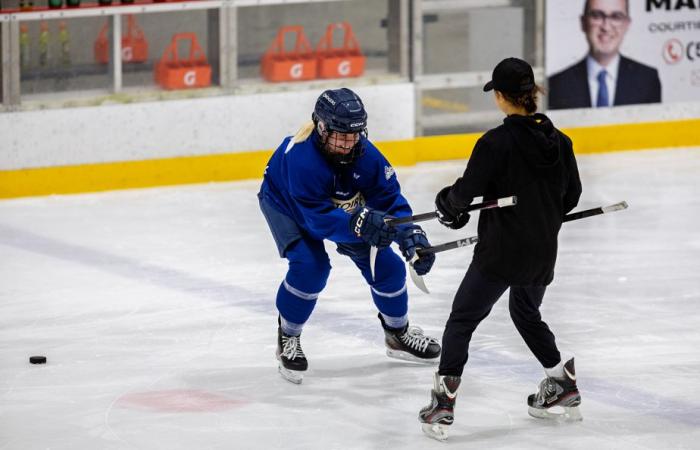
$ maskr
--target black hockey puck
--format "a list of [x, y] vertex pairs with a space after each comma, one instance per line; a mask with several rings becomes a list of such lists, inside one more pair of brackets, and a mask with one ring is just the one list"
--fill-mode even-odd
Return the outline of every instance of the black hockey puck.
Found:
[[32, 364], [44, 364], [47, 362], [47, 358], [44, 356], [32, 356], [29, 358], [29, 362]]

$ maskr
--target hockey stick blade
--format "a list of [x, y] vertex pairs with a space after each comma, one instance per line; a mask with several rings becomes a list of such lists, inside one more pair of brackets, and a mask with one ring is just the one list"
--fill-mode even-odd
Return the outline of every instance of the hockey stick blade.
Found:
[[[506, 197], [495, 200], [491, 200], [471, 205], [467, 208], [466, 212], [495, 208], [499, 208], [511, 206], [517, 204], [517, 196], [509, 196], [511, 197]], [[386, 222], [388, 225], [393, 226], [408, 223], [413, 223], [430, 220], [437, 218], [437, 212], [433, 211], [434, 212], [428, 212], [406, 217], [388, 219]]]
[[[427, 287], [423, 278], [419, 275], [418, 275], [413, 267], [412, 263], [420, 257], [418, 255], [414, 255], [414, 257], [409, 263], [409, 273], [412, 280], [415, 285], [422, 291], [428, 294], [430, 293]], [[376, 247], [372, 246], [370, 249], [370, 268], [372, 280], [374, 280], [375, 268], [375, 263], [378, 250]]]
[[586, 210], [574, 213], [571, 213], [564, 216], [563, 222], [567, 222], [581, 219], [589, 217], [627, 209], [628, 205], [626, 201], [623, 201], [618, 203], [604, 207], [599, 207]]
[[418, 275], [413, 266], [411, 262], [409, 265], [409, 270], [410, 276], [415, 286], [425, 293], [430, 295], [430, 291], [428, 289], [422, 276]]

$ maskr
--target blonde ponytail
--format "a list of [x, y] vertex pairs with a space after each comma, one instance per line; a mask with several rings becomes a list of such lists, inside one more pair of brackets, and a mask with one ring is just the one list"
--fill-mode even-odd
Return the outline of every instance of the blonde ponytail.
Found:
[[313, 131], [315, 127], [315, 123], [311, 120], [310, 120], [299, 128], [299, 129], [293, 137], [292, 140], [293, 143], [299, 143], [304, 141], [310, 136]]

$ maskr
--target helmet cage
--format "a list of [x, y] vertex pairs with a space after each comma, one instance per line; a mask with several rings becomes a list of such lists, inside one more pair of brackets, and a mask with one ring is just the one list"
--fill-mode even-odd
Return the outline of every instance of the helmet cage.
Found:
[[[363, 154], [363, 140], [367, 135], [367, 114], [360, 98], [352, 90], [345, 88], [331, 90], [326, 90], [319, 97], [316, 103], [312, 117], [315, 124], [321, 150], [331, 163], [342, 165], [350, 164]], [[347, 147], [329, 142], [333, 132], [348, 134], [359, 134], [357, 141], [348, 153]]]
[[[363, 139], [366, 139], [368, 133], [366, 128], [358, 131], [343, 131], [331, 128], [322, 120], [321, 120], [314, 114], [313, 119], [316, 125], [317, 142], [323, 154], [330, 163], [337, 166], [348, 165], [352, 163], [364, 154], [364, 144]], [[354, 134], [358, 135], [357, 142], [347, 152], [347, 147], [331, 142], [332, 133], [349, 134]]]

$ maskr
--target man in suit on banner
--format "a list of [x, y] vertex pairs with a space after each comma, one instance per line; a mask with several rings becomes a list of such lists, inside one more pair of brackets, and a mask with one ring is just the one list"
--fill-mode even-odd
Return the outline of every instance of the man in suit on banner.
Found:
[[657, 70], [621, 55], [619, 50], [630, 23], [628, 0], [586, 0], [583, 13], [580, 19], [589, 47], [588, 55], [581, 61], [549, 78], [549, 109], [601, 107], [648, 103], [659, 103], [661, 99], [661, 86]]

